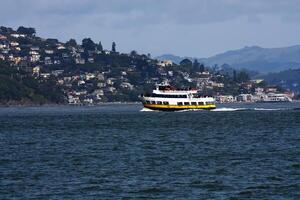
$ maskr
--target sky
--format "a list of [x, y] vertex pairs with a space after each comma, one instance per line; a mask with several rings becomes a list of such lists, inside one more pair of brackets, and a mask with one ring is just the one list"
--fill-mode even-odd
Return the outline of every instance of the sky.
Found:
[[230, 50], [256, 45], [268, 48], [290, 46], [300, 44], [300, 0], [0, 0], [1, 9], [0, 16], [0, 25], [15, 28], [22, 26], [32, 27], [36, 29], [38, 36], [49, 38], [57, 38], [64, 42], [73, 37], [80, 44], [83, 38], [90, 37], [95, 42], [101, 41], [105, 49], [111, 49], [112, 40], [116, 42], [118, 52], [128, 52], [135, 50], [140, 53], [149, 53], [154, 56], [168, 53], [182, 56], [207, 57]]

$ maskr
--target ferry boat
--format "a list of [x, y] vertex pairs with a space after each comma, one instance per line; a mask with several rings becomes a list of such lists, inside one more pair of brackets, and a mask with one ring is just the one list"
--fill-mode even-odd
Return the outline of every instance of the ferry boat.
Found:
[[206, 109], [208, 110], [216, 108], [215, 101], [214, 97], [204, 97], [199, 94], [197, 90], [193, 89], [187, 90], [180, 90], [176, 89], [168, 84], [158, 84], [151, 94], [141, 94], [140, 98], [145, 108], [153, 110], [170, 111], [174, 111], [190, 109]]
[[269, 103], [284, 102], [292, 102], [292, 99], [286, 95], [285, 94], [273, 93], [268, 93], [266, 96], [262, 97], [260, 101], [258, 102]]

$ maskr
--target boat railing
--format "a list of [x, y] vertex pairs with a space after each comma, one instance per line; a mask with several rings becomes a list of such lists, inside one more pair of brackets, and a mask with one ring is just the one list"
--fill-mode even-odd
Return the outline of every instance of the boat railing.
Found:
[[195, 95], [195, 94], [191, 96], [190, 96], [187, 94], [171, 94], [167, 95], [165, 94], [145, 93], [146, 94], [141, 94], [140, 97], [148, 97], [165, 98], [192, 98], [196, 99], [205, 98], [214, 98], [211, 96], [199, 95]]

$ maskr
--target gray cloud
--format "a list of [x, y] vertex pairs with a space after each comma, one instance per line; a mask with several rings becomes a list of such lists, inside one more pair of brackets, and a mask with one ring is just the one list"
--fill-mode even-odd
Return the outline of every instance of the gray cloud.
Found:
[[[109, 47], [112, 40], [117, 40], [121, 50], [128, 51], [135, 49], [156, 54], [167, 52], [171, 52], [179, 54], [199, 56], [212, 54], [227, 49], [233, 48], [243, 44], [259, 42], [258, 45], [278, 44], [276, 34], [268, 38], [263, 38], [269, 30], [280, 31], [281, 27], [299, 34], [300, 0], [253, 0], [249, 1], [241, 0], [125, 0], [10, 0], [1, 0], [0, 24], [15, 27], [22, 25], [35, 27], [39, 33], [46, 37], [57, 37], [63, 40], [73, 37], [79, 40], [86, 36], [91, 37], [95, 40], [100, 40]], [[295, 42], [299, 43], [298, 39], [288, 32], [280, 36], [287, 38], [282, 40], [286, 45]], [[258, 35], [249, 38], [250, 33], [246, 32], [251, 26]], [[199, 46], [206, 44], [206, 50], [199, 50]], [[222, 40], [231, 41], [230, 45]], [[233, 40], [231, 35], [237, 35]], [[222, 31], [227, 33], [225, 36]]]

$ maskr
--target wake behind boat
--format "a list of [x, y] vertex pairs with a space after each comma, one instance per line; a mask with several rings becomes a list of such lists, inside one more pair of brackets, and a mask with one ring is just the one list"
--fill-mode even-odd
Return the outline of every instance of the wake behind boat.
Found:
[[174, 111], [190, 109], [208, 109], [208, 110], [216, 108], [215, 101], [214, 97], [204, 97], [199, 94], [197, 90], [192, 89], [188, 90], [180, 90], [176, 89], [168, 84], [158, 84], [151, 94], [144, 94], [140, 96], [140, 98], [145, 108], [155, 110], [170, 111]]

